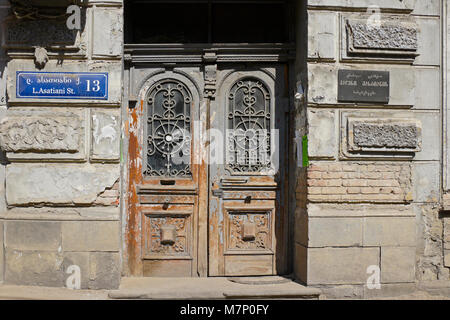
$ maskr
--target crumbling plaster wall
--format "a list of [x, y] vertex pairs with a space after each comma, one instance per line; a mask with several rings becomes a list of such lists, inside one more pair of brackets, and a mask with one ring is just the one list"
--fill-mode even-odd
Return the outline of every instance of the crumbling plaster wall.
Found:
[[[2, 42], [7, 52], [7, 56], [0, 50], [0, 145], [7, 159], [0, 157], [0, 279], [9, 284], [51, 286], [64, 287], [69, 276], [67, 272], [70, 265], [77, 265], [81, 271], [81, 289], [100, 289], [117, 288], [120, 282], [121, 260], [120, 194], [121, 119], [120, 110], [122, 90], [122, 46], [123, 20], [122, 1], [86, 1], [82, 9], [82, 27], [70, 43], [54, 47], [55, 43], [67, 42], [67, 31], [64, 24], [57, 26], [52, 21], [26, 22], [8, 21], [6, 36]], [[62, 99], [19, 99], [16, 95], [16, 71], [63, 72], [108, 72], [108, 99], [99, 101]], [[46, 47], [49, 59], [43, 68], [38, 68], [34, 61], [33, 51], [36, 46]], [[9, 1], [1, 0], [0, 5], [0, 18], [2, 23], [8, 11]], [[7, 101], [2, 98], [7, 90]]]
[[[300, 169], [297, 192], [295, 270], [297, 278], [308, 285], [320, 287], [327, 297], [367, 298], [398, 295], [416, 290], [419, 282], [449, 280], [449, 270], [445, 264], [443, 240], [444, 230], [441, 210], [441, 161], [442, 157], [441, 120], [441, 0], [424, 1], [308, 0], [301, 2], [307, 13], [307, 67], [298, 70], [306, 94], [305, 113], [298, 113], [298, 130], [302, 129], [301, 117], [306, 114], [310, 164], [306, 176]], [[338, 101], [338, 72], [342, 70], [374, 70], [390, 72], [390, 99], [388, 104], [344, 103]], [[358, 28], [360, 34], [349, 35], [348, 27], [379, 17], [385, 29]], [[381, 290], [370, 290], [366, 284], [370, 275], [367, 270], [372, 265], [381, 270]], [[400, 41], [393, 36], [397, 31], [407, 35]], [[406, 132], [416, 132], [418, 137], [405, 136]], [[366, 47], [362, 51], [352, 44], [362, 44]], [[389, 145], [385, 150], [378, 150], [380, 145]], [[397, 135], [399, 139], [390, 139], [387, 135]], [[404, 54], [412, 48], [413, 55]], [[389, 46], [391, 51], [382, 51]], [[375, 9], [376, 16], [369, 9]]]
[[[5, 51], [0, 46], [0, 121], [4, 118], [6, 111], [6, 73], [7, 57]], [[5, 174], [6, 154], [0, 150], [0, 212], [4, 212], [6, 209], [5, 196], [4, 198], [5, 190]], [[4, 279], [4, 256], [3, 233], [3, 221], [0, 217], [0, 283], [2, 283]], [[9, 3], [5, 0], [0, 1], [0, 21], [3, 21], [9, 9]], [[0, 39], [1, 41], [1, 34]]]

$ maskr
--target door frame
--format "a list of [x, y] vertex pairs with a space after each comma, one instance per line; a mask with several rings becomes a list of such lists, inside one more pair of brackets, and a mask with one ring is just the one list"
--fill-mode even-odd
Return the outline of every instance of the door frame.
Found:
[[[294, 91], [294, 75], [295, 45], [291, 44], [273, 45], [254, 45], [232, 44], [216, 46], [206, 45], [175, 45], [125, 45], [124, 66], [123, 106], [122, 110], [124, 134], [122, 170], [122, 176], [126, 180], [122, 183], [124, 191], [122, 205], [123, 263], [123, 275], [128, 276], [142, 276], [142, 269], [141, 258], [137, 251], [136, 235], [133, 229], [139, 226], [137, 209], [133, 204], [137, 199], [136, 189], [132, 182], [141, 171], [140, 166], [129, 167], [130, 159], [135, 158], [136, 154], [140, 147], [139, 142], [133, 132], [133, 123], [137, 123], [138, 119], [132, 116], [129, 120], [128, 110], [135, 108], [143, 108], [142, 101], [139, 101], [138, 90], [131, 82], [133, 68], [146, 66], [163, 70], [171, 70], [178, 65], [186, 65], [197, 66], [204, 69], [205, 83], [199, 102], [206, 111], [199, 113], [205, 115], [209, 119], [209, 110], [212, 102], [215, 98], [216, 85], [215, 80], [209, 77], [218, 63], [233, 63], [252, 64], [256, 62], [260, 64], [281, 63], [286, 65], [286, 74], [288, 105], [293, 106], [293, 97], [290, 93]], [[208, 216], [209, 198], [207, 194], [198, 198], [204, 200], [198, 204], [199, 212], [197, 224], [198, 231], [197, 238], [197, 270], [191, 276], [208, 277]], [[288, 224], [292, 229], [293, 213], [289, 199], [293, 194], [292, 179], [288, 178], [286, 182], [286, 205]], [[287, 268], [285, 273], [289, 273], [292, 269], [293, 241], [293, 230], [289, 229], [285, 256]], [[288, 153], [292, 155], [291, 141], [293, 141], [292, 123], [287, 123], [285, 145]], [[201, 163], [205, 170], [199, 170], [208, 176], [197, 179], [201, 183], [206, 183], [205, 187], [199, 185], [199, 190], [209, 193], [209, 177], [206, 163]], [[288, 175], [295, 172], [289, 162]], [[205, 127], [201, 138], [208, 140]]]

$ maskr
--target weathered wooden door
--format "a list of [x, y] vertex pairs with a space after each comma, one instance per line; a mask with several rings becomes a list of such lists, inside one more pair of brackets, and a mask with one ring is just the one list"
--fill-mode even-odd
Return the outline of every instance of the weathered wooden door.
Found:
[[202, 82], [202, 73], [199, 68], [153, 68], [146, 66], [131, 67], [126, 74], [129, 85], [126, 89], [130, 101], [128, 111], [128, 127], [126, 131], [128, 135], [128, 189], [126, 205], [127, 214], [126, 239], [127, 248], [125, 257], [128, 261], [129, 274], [137, 276], [196, 276], [198, 271], [199, 211], [203, 212], [207, 211], [207, 206], [202, 199], [207, 199], [206, 168], [199, 155], [202, 151], [200, 131], [195, 129], [201, 122], [203, 98], [199, 89]]
[[[281, 65], [269, 66], [240, 67], [234, 66], [218, 68], [218, 96], [211, 106], [210, 126], [216, 130], [210, 133], [211, 147], [210, 158], [209, 223], [209, 276], [241, 276], [272, 275], [284, 272], [286, 268], [285, 261], [287, 238], [285, 191], [287, 168], [285, 164], [285, 134], [288, 122], [285, 114], [287, 102], [285, 68]], [[214, 142], [224, 140], [223, 146]]]
[[286, 78], [284, 65], [244, 66], [216, 64], [212, 67], [173, 65], [169, 67], [157, 68], [143, 64], [130, 67], [125, 74], [127, 85], [124, 92], [129, 101], [125, 131], [128, 137], [126, 216], [126, 254], [128, 274], [138, 276], [201, 276], [270, 275], [285, 272], [287, 235], [284, 187], [287, 183], [284, 150], [286, 123]]

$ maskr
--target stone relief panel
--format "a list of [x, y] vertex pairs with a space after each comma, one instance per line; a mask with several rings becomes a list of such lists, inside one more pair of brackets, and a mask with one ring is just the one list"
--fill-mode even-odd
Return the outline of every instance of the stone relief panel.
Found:
[[412, 61], [418, 54], [418, 28], [416, 22], [410, 19], [399, 16], [383, 16], [380, 21], [372, 21], [368, 15], [367, 18], [351, 15], [353, 16], [343, 16], [342, 21], [342, 48], [341, 52], [343, 60], [363, 59], [392, 60], [403, 60]]
[[423, 138], [422, 127], [422, 122], [418, 119], [414, 119], [414, 114], [411, 114], [403, 112], [395, 114], [383, 113], [378, 112], [362, 114], [358, 114], [350, 112], [341, 112], [341, 128], [340, 157], [342, 160], [349, 159], [366, 159], [370, 160], [397, 159], [412, 160], [417, 154], [422, 152], [422, 142]]
[[61, 161], [68, 160], [85, 160], [86, 156], [85, 147], [85, 129], [84, 115], [86, 111], [79, 110], [75, 110], [71, 112], [65, 112], [60, 109], [44, 110], [36, 110], [30, 107], [29, 111], [19, 110], [10, 111], [6, 113], [6, 117], [0, 122], [0, 148], [7, 152], [7, 156], [10, 161], [21, 160], [36, 160], [43, 161], [57, 160]]
[[384, 152], [419, 152], [421, 149], [421, 131], [420, 122], [413, 120], [406, 120], [398, 121], [387, 119], [380, 119], [376, 120], [370, 119], [348, 119], [348, 150], [351, 152], [369, 152], [373, 151]]
[[8, 152], [29, 152], [42, 153], [61, 152], [61, 151], [73, 153], [79, 151], [80, 137], [80, 119], [77, 117], [55, 117], [51, 118], [35, 117], [8, 117], [0, 123], [0, 145], [2, 149]]
[[370, 26], [367, 22], [367, 20], [347, 20], [347, 29], [349, 48], [350, 51], [354, 52], [358, 50], [402, 50], [414, 52], [418, 50], [417, 35], [417, 30], [415, 25], [410, 23], [388, 24], [381, 23], [379, 26]]

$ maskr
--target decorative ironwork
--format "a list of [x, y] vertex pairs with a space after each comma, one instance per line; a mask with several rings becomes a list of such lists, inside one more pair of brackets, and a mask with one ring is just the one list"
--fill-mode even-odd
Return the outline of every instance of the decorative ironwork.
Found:
[[151, 176], [191, 176], [191, 171], [190, 163], [191, 155], [191, 106], [193, 99], [191, 94], [187, 87], [182, 83], [173, 79], [167, 79], [159, 82], [150, 90], [147, 99], [147, 162], [144, 174]]
[[228, 99], [227, 157], [227, 167], [234, 173], [260, 173], [270, 169], [271, 165], [270, 159], [271, 149], [270, 150], [271, 142], [270, 132], [271, 126], [271, 115], [270, 111], [271, 97], [269, 91], [261, 81], [251, 78], [247, 78], [236, 82], [232, 87]]

